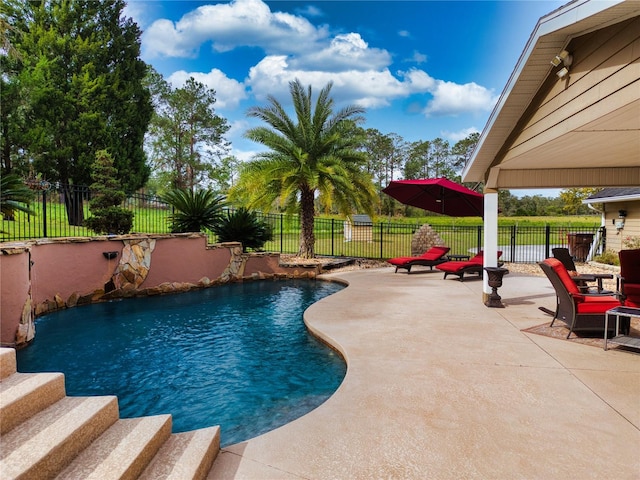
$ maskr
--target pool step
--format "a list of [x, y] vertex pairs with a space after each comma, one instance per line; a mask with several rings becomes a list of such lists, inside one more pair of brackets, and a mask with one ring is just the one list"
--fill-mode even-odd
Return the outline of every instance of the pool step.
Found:
[[61, 373], [42, 373], [34, 374], [16, 373], [15, 349], [0, 348], [0, 369], [3, 375], [0, 379], [0, 470], [3, 480], [22, 478], [97, 479], [205, 479], [219, 451], [219, 427], [213, 427], [177, 434], [171, 434], [171, 415], [162, 415], [130, 419], [120, 419], [117, 398], [113, 396], [87, 397], [66, 397], [64, 377]]
[[109, 478], [136, 479], [146, 467], [152, 458], [171, 434], [171, 415], [160, 415], [131, 419], [121, 419], [112, 426], [86, 449], [57, 477], [61, 480], [91, 479], [100, 480]]
[[165, 444], [149, 466], [140, 477], [141, 480], [153, 480], [162, 479], [171, 480], [194, 479], [205, 479], [219, 451], [220, 445], [220, 428], [216, 426], [188, 432], [173, 434]]
[[60, 373], [44, 373], [28, 374], [17, 373], [0, 381], [0, 434], [5, 434], [40, 411], [65, 397], [65, 390], [64, 375]]
[[0, 348], [0, 381], [8, 377], [13, 374], [17, 372], [16, 365], [16, 359], [15, 350], [10, 348]]
[[52, 478], [65, 468], [78, 453], [89, 445], [118, 419], [117, 397], [65, 397], [13, 429], [1, 439], [3, 447], [0, 456], [0, 470], [5, 478], [32, 478], [43, 479]]

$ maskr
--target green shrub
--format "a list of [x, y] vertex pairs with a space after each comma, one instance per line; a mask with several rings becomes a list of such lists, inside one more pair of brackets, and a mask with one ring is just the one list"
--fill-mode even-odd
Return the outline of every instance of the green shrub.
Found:
[[270, 241], [273, 237], [270, 225], [258, 219], [256, 212], [250, 212], [244, 208], [241, 208], [233, 213], [228, 212], [227, 216], [221, 219], [220, 221], [212, 230], [218, 237], [219, 242], [237, 241], [242, 243], [244, 252], [249, 248], [256, 250], [261, 249], [267, 241]]
[[600, 255], [594, 257], [594, 261], [600, 263], [619, 266], [619, 258], [617, 253], [611, 250], [607, 250]]
[[224, 197], [215, 194], [210, 190], [200, 190], [192, 191], [188, 189], [174, 189], [163, 195], [163, 200], [170, 204], [175, 210], [174, 214], [169, 215], [170, 228], [172, 233], [200, 232], [204, 229], [208, 229], [213, 231], [218, 222], [223, 218], [223, 209], [225, 205]]

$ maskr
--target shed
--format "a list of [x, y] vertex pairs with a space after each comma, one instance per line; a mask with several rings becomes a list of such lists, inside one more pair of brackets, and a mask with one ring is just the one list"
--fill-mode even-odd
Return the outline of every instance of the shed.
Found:
[[344, 221], [344, 233], [345, 241], [373, 241], [373, 222], [369, 216], [365, 214], [356, 214]]

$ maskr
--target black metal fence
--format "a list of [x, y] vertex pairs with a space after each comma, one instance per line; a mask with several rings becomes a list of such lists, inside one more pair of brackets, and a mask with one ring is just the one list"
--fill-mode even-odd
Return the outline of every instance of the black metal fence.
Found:
[[[32, 205], [35, 214], [30, 216], [18, 212], [12, 220], [4, 219], [1, 226], [0, 242], [44, 238], [94, 236], [93, 232], [82, 225], [82, 219], [91, 216], [87, 205], [91, 195], [88, 189], [45, 185], [36, 191], [36, 200]], [[411, 244], [414, 234], [420, 226], [380, 221], [368, 224], [354, 225], [339, 219], [315, 218], [315, 251], [317, 255], [381, 259], [411, 255]], [[529, 263], [538, 262], [550, 256], [553, 247], [568, 247], [579, 260], [585, 258], [594, 244], [596, 253], [604, 251], [605, 227], [498, 226], [498, 243], [504, 261], [510, 262]], [[142, 194], [133, 194], [125, 201], [124, 206], [134, 212], [133, 233], [168, 233], [171, 207], [156, 197]], [[264, 246], [266, 251], [296, 254], [299, 246], [300, 222], [297, 215], [277, 214], [260, 214], [261, 219], [271, 225], [274, 238]], [[434, 229], [453, 254], [468, 254], [482, 249], [484, 235], [483, 226], [433, 225]], [[213, 233], [207, 232], [210, 243], [215, 243], [217, 239]]]

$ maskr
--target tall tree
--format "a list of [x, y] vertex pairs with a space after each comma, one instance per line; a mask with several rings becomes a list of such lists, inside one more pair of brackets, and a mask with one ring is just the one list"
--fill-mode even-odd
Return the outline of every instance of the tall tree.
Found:
[[148, 138], [151, 160], [159, 171], [169, 172], [172, 188], [193, 190], [196, 186], [207, 181], [216, 180], [217, 168], [228, 151], [228, 144], [223, 137], [230, 127], [225, 119], [215, 114], [214, 105], [216, 101], [215, 91], [190, 77], [182, 88], [172, 89], [162, 77], [152, 70], [148, 81], [152, 86], [156, 111], [152, 119]]
[[[23, 24], [22, 34], [12, 43], [20, 55], [22, 64], [17, 78], [22, 96], [26, 99], [24, 129], [18, 142], [37, 173], [63, 184], [88, 185], [91, 181], [91, 166], [97, 150], [107, 149], [115, 158], [118, 179], [126, 191], [132, 191], [144, 185], [149, 173], [143, 148], [144, 135], [152, 113], [150, 94], [143, 84], [146, 68], [140, 57], [140, 28], [122, 13], [126, 3], [122, 0], [99, 2], [88, 0], [62, 0], [57, 2], [39, 1], [18, 3]], [[78, 202], [69, 201], [67, 205], [71, 224], [79, 224], [82, 220]]]
[[465, 138], [455, 143], [450, 152], [451, 156], [451, 166], [459, 175], [470, 159], [479, 139], [480, 134], [478, 132], [474, 132]]
[[301, 221], [300, 245], [298, 255], [307, 258], [313, 257], [315, 240], [314, 231], [315, 201], [317, 194], [322, 196], [326, 202], [330, 200], [339, 212], [348, 215], [359, 211], [373, 214], [376, 194], [370, 175], [365, 171], [366, 161], [365, 153], [361, 150], [362, 137], [354, 133], [353, 123], [362, 121], [363, 108], [351, 105], [334, 112], [334, 101], [330, 96], [332, 83], [321, 89], [314, 104], [311, 85], [305, 88], [298, 79], [288, 84], [296, 117], [291, 118], [277, 99], [272, 96], [268, 97], [268, 107], [252, 107], [247, 114], [265, 122], [267, 126], [253, 128], [246, 132], [246, 137], [267, 147], [269, 151], [259, 154], [242, 168], [238, 182], [232, 190], [232, 197], [244, 199], [247, 207], [270, 209], [276, 200], [280, 200], [285, 207], [298, 210]]
[[407, 156], [403, 169], [405, 179], [409, 179], [430, 178], [430, 155], [431, 143], [428, 141], [417, 141], [409, 144]]
[[406, 143], [402, 137], [395, 133], [383, 134], [375, 129], [367, 129], [365, 132], [365, 141], [363, 149], [367, 156], [367, 170], [371, 175], [376, 185], [379, 198], [380, 213], [391, 213], [394, 203], [393, 199], [382, 193], [382, 189], [388, 185], [390, 181], [394, 179], [396, 174], [404, 162], [404, 158], [406, 154]]
[[430, 163], [432, 170], [432, 174], [434, 178], [446, 177], [444, 178], [454, 179], [456, 175], [456, 171], [451, 165], [451, 160], [449, 142], [438, 137], [434, 140], [430, 142]]
[[598, 188], [570, 188], [561, 191], [559, 197], [562, 203], [563, 203], [562, 210], [564, 214], [572, 215], [588, 213], [589, 211], [588, 207], [581, 202], [583, 200], [596, 193], [602, 189]]
[[0, 41], [2, 53], [0, 55], [0, 101], [0, 157], [0, 173], [7, 174], [14, 170], [14, 164], [13, 159], [20, 150], [19, 139], [19, 133], [23, 131], [24, 125], [24, 113], [23, 102], [18, 82], [18, 76], [22, 63], [22, 55], [14, 46], [22, 34], [24, 27], [23, 16], [20, 12], [21, 8], [14, 0], [5, 0], [0, 5]]

